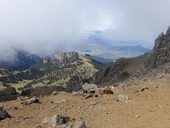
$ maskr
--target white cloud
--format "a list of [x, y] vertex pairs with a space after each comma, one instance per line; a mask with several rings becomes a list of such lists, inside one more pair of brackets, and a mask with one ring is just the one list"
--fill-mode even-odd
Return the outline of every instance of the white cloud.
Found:
[[0, 0], [0, 39], [1, 49], [5, 49], [7, 45], [13, 47], [19, 47], [34, 51], [42, 51], [40, 52], [54, 50], [57, 45], [62, 44], [71, 44], [75, 42], [81, 42], [81, 40], [89, 34], [88, 31], [102, 31], [103, 35], [107, 38], [115, 40], [138, 40], [152, 42], [161, 31], [165, 31], [170, 24], [170, 19], [169, 15], [170, 9], [170, 1], [168, 0], [111, 0]]

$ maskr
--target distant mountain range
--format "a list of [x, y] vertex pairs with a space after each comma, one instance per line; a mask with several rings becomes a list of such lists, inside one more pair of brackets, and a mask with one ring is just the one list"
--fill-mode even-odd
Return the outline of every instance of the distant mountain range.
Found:
[[128, 53], [141, 54], [145, 53], [150, 51], [151, 50], [140, 45], [136, 45], [134, 46], [122, 46], [112, 47], [111, 49], [114, 51], [118, 51], [124, 53]]
[[[83, 55], [90, 55], [91, 59], [96, 61], [100, 63], [107, 64], [113, 62], [118, 59], [122, 58], [126, 58], [135, 57], [141, 55], [150, 51], [150, 49], [144, 47], [139, 45], [131, 46], [111, 46], [113, 47], [104, 46], [100, 42], [99, 44], [95, 43], [88, 43], [85, 45], [86, 44], [73, 45], [68, 48], [69, 47], [57, 50], [62, 50], [63, 52], [67, 51], [65, 52], [75, 51]], [[16, 51], [15, 49], [16, 54], [15, 59], [13, 62], [4, 61], [0, 61], [0, 66], [5, 67], [11, 70], [23, 70], [27, 69], [33, 65], [34, 65], [42, 61], [43, 59], [45, 59], [38, 55], [32, 54], [26, 51], [17, 49]]]
[[134, 57], [145, 54], [146, 53], [150, 51], [150, 49], [148, 48], [146, 48], [140, 45], [126, 46], [109, 46], [111, 47], [101, 45], [101, 44], [88, 43], [86, 44], [76, 45], [63, 49], [66, 51], [76, 51], [80, 53], [81, 54], [88, 54], [94, 57], [92, 58], [102, 63], [109, 63], [121, 58], [127, 58]]
[[63, 46], [64, 47], [60, 46], [61, 47], [57, 50], [70, 51], [75, 51], [81, 54], [88, 54], [94, 57], [92, 58], [102, 63], [108, 63], [112, 62], [121, 58], [127, 58], [134, 57], [145, 54], [145, 53], [149, 52], [152, 48], [152, 43], [143, 42], [139, 41], [132, 40], [126, 41], [128, 40], [111, 40], [107, 39], [100, 34], [100, 32], [96, 32], [92, 33], [87, 37], [80, 43], [80, 42], [76, 44], [68, 46], [69, 47]]

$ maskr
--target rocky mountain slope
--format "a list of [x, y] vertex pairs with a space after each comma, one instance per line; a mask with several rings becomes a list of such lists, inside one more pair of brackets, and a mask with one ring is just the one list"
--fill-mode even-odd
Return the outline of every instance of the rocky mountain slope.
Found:
[[[76, 95], [74, 94], [61, 92], [55, 95], [48, 96], [39, 98], [40, 103], [34, 103], [29, 105], [25, 105], [21, 104], [22, 98], [14, 101], [2, 102], [0, 104], [12, 117], [4, 120], [0, 121], [1, 128], [49, 128], [48, 126], [43, 124], [44, 120], [48, 117], [52, 117], [57, 114], [67, 116], [74, 119], [80, 118], [85, 121], [86, 128], [140, 128], [168, 128], [170, 124], [169, 120], [170, 108], [170, 104], [169, 100], [170, 94], [170, 88], [169, 84], [170, 80], [170, 76], [153, 81], [144, 83], [139, 86], [134, 85], [124, 88], [113, 88], [114, 95], [102, 95], [98, 97], [92, 97], [85, 99], [86, 95]], [[122, 94], [128, 96], [128, 100], [122, 102], [118, 102], [116, 97]], [[54, 120], [50, 122], [57, 121]]]
[[167, 34], [161, 33], [155, 41], [155, 45], [152, 51], [148, 54], [147, 59], [147, 61], [145, 63], [145, 68], [156, 68], [168, 62], [170, 62], [170, 26], [169, 28], [166, 33]]
[[41, 86], [59, 86], [66, 87], [66, 85], [69, 85], [69, 82], [72, 77], [78, 77], [80, 81], [78, 82], [82, 83], [84, 81], [90, 81], [94, 75], [99, 69], [103, 68], [104, 65], [93, 60], [88, 56], [79, 55], [77, 52], [67, 52], [69, 53], [61, 52], [57, 52], [57, 53], [53, 55], [53, 56], [46, 59], [43, 59], [41, 62], [31, 66], [31, 67], [26, 70], [22, 71], [16, 71], [9, 74], [5, 76], [0, 77], [0, 82], [5, 83], [14, 84], [14, 87], [18, 86], [26, 88]]
[[9, 70], [2, 67], [0, 67], [0, 77], [3, 76], [9, 75], [10, 73], [10, 71]]
[[130, 78], [137, 79], [137, 78], [141, 79], [145, 79], [145, 78], [149, 79], [154, 76], [163, 73], [170, 73], [170, 63], [169, 65], [170, 59], [170, 27], [166, 33], [167, 34], [163, 34], [163, 32], [155, 41], [155, 45], [152, 51], [144, 55], [134, 58], [125, 59], [121, 59], [109, 65], [103, 70], [98, 72], [95, 77], [95, 82], [98, 84], [114, 83], [129, 79]]
[[128, 79], [129, 78], [134, 74], [141, 68], [144, 66], [144, 61], [145, 63], [146, 57], [148, 55], [142, 55], [144, 56], [134, 57], [136, 58], [123, 59], [117, 60], [117, 61], [110, 64], [106, 66], [106, 68], [100, 71], [95, 74], [94, 80], [96, 84], [107, 84], [109, 85], [115, 83], [123, 82], [123, 81]]

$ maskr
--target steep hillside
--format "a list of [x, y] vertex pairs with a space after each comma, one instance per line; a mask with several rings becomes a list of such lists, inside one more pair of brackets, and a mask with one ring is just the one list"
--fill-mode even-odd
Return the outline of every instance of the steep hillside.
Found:
[[125, 59], [121, 59], [115, 62], [110, 64], [104, 69], [100, 71], [95, 74], [95, 83], [98, 84], [110, 84], [114, 83], [121, 82], [129, 78], [134, 74], [141, 68], [144, 66], [144, 63], [146, 59], [146, 55], [142, 55], [144, 56], [141, 56], [133, 58]]
[[[33, 67], [31, 67], [42, 72], [45, 74], [44, 76], [40, 78], [33, 81], [32, 83], [34, 84], [39, 83], [43, 83], [47, 85], [51, 85], [66, 86], [71, 78], [71, 77], [76, 76], [80, 77], [82, 79], [89, 79], [93, 77], [93, 75], [97, 72], [97, 68], [99, 67], [95, 67], [94, 63], [85, 56], [81, 56], [77, 53], [75, 52], [72, 52], [68, 53], [60, 53], [60, 55], [56, 54], [51, 58], [48, 60], [44, 60], [43, 63], [37, 65]], [[98, 66], [96, 62], [95, 64]]]
[[46, 85], [50, 86], [54, 85], [55, 86], [62, 86], [64, 87], [69, 84], [69, 80], [73, 77], [75, 76], [80, 77], [81, 81], [86, 80], [90, 80], [99, 69], [103, 68], [104, 65], [96, 61], [92, 60], [87, 56], [80, 55], [76, 52], [70, 52], [66, 53], [62, 52], [58, 52], [51, 57], [47, 59], [42, 60], [42, 62], [32, 66], [27, 70], [18, 72], [11, 73], [10, 75], [0, 77], [0, 81], [6, 83], [16, 83], [20, 84], [22, 80], [27, 81], [23, 86], [26, 88], [34, 87], [39, 86], [46, 86]]
[[155, 45], [153, 49], [147, 57], [147, 61], [145, 63], [145, 68], [156, 68], [162, 65], [168, 63], [166, 62], [170, 62], [170, 26], [169, 28], [166, 33], [167, 34], [161, 33], [155, 41]]
[[[3, 77], [7, 76], [11, 74], [11, 71], [8, 70], [2, 67], [0, 67], [0, 78]], [[0, 91], [4, 89], [6, 87], [4, 86], [2, 81], [0, 81]]]
[[155, 41], [155, 45], [152, 51], [144, 55], [134, 58], [125, 59], [121, 59], [109, 65], [103, 70], [98, 72], [95, 77], [95, 82], [98, 84], [111, 83], [124, 82], [122, 81], [129, 79], [127, 78], [140, 79], [151, 79], [157, 75], [165, 73], [170, 73], [170, 27], [168, 30], [165, 35], [162, 33]]
[[[124, 88], [113, 88], [114, 94], [112, 95], [102, 95], [98, 97], [92, 97], [86, 100], [84, 95], [76, 95], [69, 93], [64, 93], [62, 92], [57, 95], [52, 95], [47, 97], [43, 97], [39, 98], [41, 103], [31, 104], [27, 106], [23, 106], [21, 103], [22, 101], [18, 100], [6, 102], [0, 102], [0, 106], [4, 107], [7, 111], [12, 117], [12, 118], [0, 121], [0, 127], [3, 128], [50, 128], [47, 126], [43, 126], [42, 122], [45, 117], [54, 116], [55, 114], [59, 114], [71, 117], [76, 119], [80, 117], [84, 120], [87, 128], [168, 128], [170, 125], [169, 117], [170, 113], [170, 104], [169, 100], [170, 94], [170, 85], [169, 87], [170, 79], [170, 75], [165, 78], [156, 80], [151, 82], [146, 82], [138, 86], [134, 85]], [[117, 101], [117, 96], [121, 94], [128, 96], [130, 98], [125, 102], [121, 103]]]

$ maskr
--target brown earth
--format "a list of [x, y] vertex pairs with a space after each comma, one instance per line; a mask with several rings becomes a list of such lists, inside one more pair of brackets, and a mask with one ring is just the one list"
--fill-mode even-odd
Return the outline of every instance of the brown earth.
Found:
[[[16, 110], [7, 110], [12, 116], [13, 118], [0, 121], [0, 128], [41, 128], [41, 122], [45, 116], [52, 116], [56, 114], [62, 114], [73, 118], [77, 118], [81, 117], [85, 120], [87, 128], [166, 128], [170, 127], [170, 100], [169, 102], [170, 94], [170, 76], [149, 82], [146, 82], [140, 85], [132, 85], [128, 87], [122, 88], [114, 88], [114, 95], [105, 95], [98, 97], [93, 97], [85, 100], [83, 96], [75, 96], [72, 94], [62, 92], [58, 95], [45, 97], [40, 99], [42, 104], [32, 104], [29, 106], [22, 106], [19, 101], [12, 101], [8, 102], [0, 103], [0, 106], [7, 107], [14, 105], [19, 108]], [[120, 103], [116, 101], [116, 96], [119, 94], [123, 94], [128, 95], [129, 99], [126, 103]], [[60, 104], [53, 104], [49, 101], [57, 101], [60, 100], [68, 100]]]

